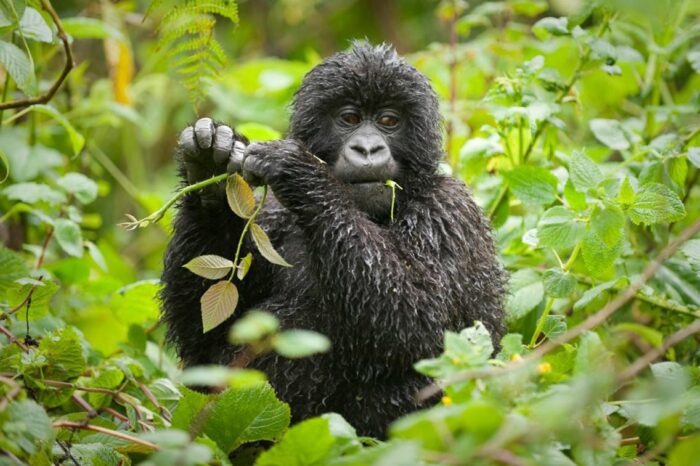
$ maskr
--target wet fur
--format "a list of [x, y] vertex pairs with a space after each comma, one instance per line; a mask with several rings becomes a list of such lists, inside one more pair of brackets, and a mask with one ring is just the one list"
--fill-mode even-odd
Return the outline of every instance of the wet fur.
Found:
[[[251, 308], [273, 312], [285, 328], [311, 329], [329, 336], [333, 345], [329, 353], [294, 361], [270, 354], [254, 360], [248, 365], [267, 373], [280, 398], [290, 403], [295, 421], [330, 411], [339, 412], [364, 435], [384, 436], [390, 421], [419, 407], [414, 398], [416, 391], [430, 382], [412, 369], [413, 362], [441, 353], [444, 329], [459, 330], [480, 319], [498, 342], [504, 332], [503, 317], [504, 273], [497, 262], [489, 223], [462, 182], [435, 173], [443, 154], [437, 100], [425, 77], [405, 62], [388, 46], [373, 47], [359, 42], [350, 52], [336, 54], [311, 70], [296, 95], [288, 138], [299, 141], [310, 151], [328, 162], [328, 166], [311, 159], [290, 156], [271, 186], [275, 196], [269, 200], [258, 219], [277, 249], [295, 267], [285, 268], [269, 264], [248, 244], [244, 246], [255, 253], [252, 269], [243, 282], [235, 281], [240, 290], [240, 304], [230, 321], [202, 335], [199, 298], [214, 282], [196, 276], [181, 266], [200, 254], [217, 254], [231, 259], [243, 224], [223, 202], [204, 202], [197, 193], [187, 196], [180, 206], [174, 226], [174, 235], [166, 253], [162, 295], [164, 320], [168, 326], [168, 335], [186, 366], [215, 363], [228, 365], [241, 350], [226, 342], [229, 325]], [[341, 141], [334, 137], [328, 112], [348, 99], [364, 107], [389, 102], [401, 108], [408, 126], [402, 130], [401, 138], [392, 143], [392, 152], [402, 166], [393, 224], [386, 215], [371, 217], [356, 206], [348, 189], [329, 173]]]

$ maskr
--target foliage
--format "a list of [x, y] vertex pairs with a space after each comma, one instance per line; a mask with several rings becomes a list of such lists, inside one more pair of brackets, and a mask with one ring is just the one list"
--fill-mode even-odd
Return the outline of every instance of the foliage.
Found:
[[[245, 348], [228, 367], [179, 368], [158, 324], [157, 279], [169, 225], [175, 174], [169, 154], [177, 132], [195, 116], [180, 91], [176, 61], [189, 58], [176, 51], [198, 43], [184, 78], [201, 110], [227, 120], [252, 140], [278, 139], [286, 124], [285, 106], [303, 75], [319, 58], [306, 48], [294, 52], [303, 62], [261, 56], [242, 61], [216, 75], [225, 52], [214, 44], [214, 15], [224, 16], [215, 33], [229, 32], [238, 19], [234, 2], [153, 2], [147, 21], [134, 26], [133, 14], [144, 14], [135, 2], [91, 2], [90, 17], [73, 16], [69, 6], [56, 6], [78, 62], [52, 101], [0, 113], [0, 239], [0, 460], [0, 464], [258, 464], [262, 465], [471, 464], [615, 465], [645, 463], [678, 466], [696, 464], [700, 440], [700, 345], [700, 240], [697, 235], [700, 206], [700, 91], [699, 6], [690, 1], [574, 2], [582, 8], [564, 11], [539, 0], [508, 0], [500, 2], [441, 2], [434, 15], [451, 37], [437, 35], [407, 58], [432, 80], [446, 115], [446, 170], [466, 181], [493, 222], [501, 259], [511, 274], [507, 308], [510, 332], [495, 351], [483, 325], [445, 332], [443, 354], [416, 363], [415, 369], [437, 381], [420, 396], [443, 389], [438, 405], [406, 416], [392, 424], [387, 441], [363, 438], [339, 415], [331, 413], [290, 426], [290, 407], [278, 400], [262, 373], [243, 368], [247, 361], [273, 351], [282, 357], [308, 357], [333, 345], [323, 336], [300, 329], [282, 329], [273, 315], [249, 312], [229, 332], [230, 341]], [[0, 0], [0, 64], [3, 102], [44, 94], [64, 62], [56, 22], [39, 1]], [[204, 253], [187, 265], [197, 275], [222, 280], [220, 300], [209, 324], [235, 311], [230, 276], [246, 277], [252, 255], [230, 261]], [[230, 208], [249, 221], [251, 236], [266, 259], [276, 259], [254, 222], [255, 198], [235, 177], [228, 184]], [[126, 212], [137, 212], [154, 227], [127, 231], [116, 227]], [[296, 8], [326, 20], [316, 1], [284, 2], [285, 15]], [[401, 2], [403, 18], [420, 17], [424, 8]], [[250, 21], [243, 15], [239, 35], [250, 41]], [[105, 61], [103, 49], [117, 45], [118, 59]], [[184, 386], [211, 387], [209, 395]]]

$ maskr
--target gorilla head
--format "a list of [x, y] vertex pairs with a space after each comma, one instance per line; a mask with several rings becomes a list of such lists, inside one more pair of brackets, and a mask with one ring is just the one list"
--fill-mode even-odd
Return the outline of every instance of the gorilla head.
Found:
[[419, 177], [434, 172], [442, 155], [437, 99], [426, 78], [397, 55], [393, 48], [387, 45], [374, 47], [364, 42], [356, 42], [349, 52], [339, 53], [327, 59], [308, 73], [295, 96], [289, 134], [289, 138], [299, 140], [314, 154], [332, 166], [332, 171], [339, 180], [347, 184], [347, 191], [358, 207], [375, 217], [384, 216], [388, 211], [391, 200], [391, 190], [384, 184], [389, 178], [400, 183], [412, 175]]

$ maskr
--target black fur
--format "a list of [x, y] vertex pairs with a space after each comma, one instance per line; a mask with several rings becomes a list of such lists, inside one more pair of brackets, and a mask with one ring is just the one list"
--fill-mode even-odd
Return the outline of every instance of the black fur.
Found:
[[[504, 291], [504, 273], [497, 262], [489, 223], [462, 183], [435, 171], [443, 154], [437, 100], [426, 78], [385, 46], [373, 47], [359, 42], [350, 52], [336, 54], [313, 69], [306, 77], [295, 98], [288, 140], [267, 143], [268, 182], [277, 198], [270, 199], [258, 219], [277, 249], [295, 267], [287, 268], [271, 265], [256, 253], [250, 274], [239, 283], [240, 302], [233, 318], [207, 334], [202, 334], [199, 297], [214, 282], [197, 277], [181, 266], [199, 254], [216, 254], [232, 258], [243, 223], [222, 202], [203, 202], [198, 194], [191, 194], [181, 203], [165, 260], [162, 299], [169, 340], [175, 344], [185, 365], [229, 363], [239, 350], [225, 341], [230, 323], [250, 309], [261, 309], [276, 314], [284, 328], [312, 329], [328, 336], [334, 345], [329, 353], [299, 360], [289, 360], [270, 353], [249, 364], [267, 373], [280, 398], [291, 404], [294, 421], [330, 411], [339, 412], [364, 435], [384, 436], [388, 422], [419, 407], [414, 398], [417, 390], [429, 382], [411, 368], [414, 362], [441, 353], [444, 329], [459, 330], [480, 319], [498, 342], [504, 332], [502, 302]], [[393, 224], [386, 218], [371, 218], [355, 206], [344, 185], [328, 173], [342, 141], [332, 133], [330, 111], [349, 100], [365, 108], [390, 103], [402, 110], [407, 125], [390, 148], [402, 167]], [[322, 165], [304, 149], [329, 162]]]

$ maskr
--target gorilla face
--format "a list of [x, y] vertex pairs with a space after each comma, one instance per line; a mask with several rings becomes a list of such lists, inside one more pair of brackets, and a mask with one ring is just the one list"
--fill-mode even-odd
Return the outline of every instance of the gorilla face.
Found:
[[375, 217], [385, 216], [391, 205], [391, 190], [385, 185], [386, 180], [398, 178], [399, 172], [399, 165], [392, 154], [392, 140], [399, 132], [401, 125], [401, 116], [398, 110], [388, 107], [373, 111], [350, 104], [340, 107], [334, 114], [333, 127], [341, 142], [332, 167], [332, 171], [340, 181], [347, 184], [348, 193], [360, 209]]
[[374, 218], [382, 218], [388, 215], [391, 204], [391, 189], [384, 184], [389, 178], [403, 186], [407, 177], [420, 178], [433, 174], [442, 155], [437, 99], [426, 78], [401, 58], [388, 46], [373, 47], [360, 41], [350, 51], [336, 54], [315, 67], [305, 78], [295, 97], [290, 127], [289, 137], [300, 141], [313, 153], [328, 163], [333, 174], [346, 186], [348, 195], [358, 207]]

